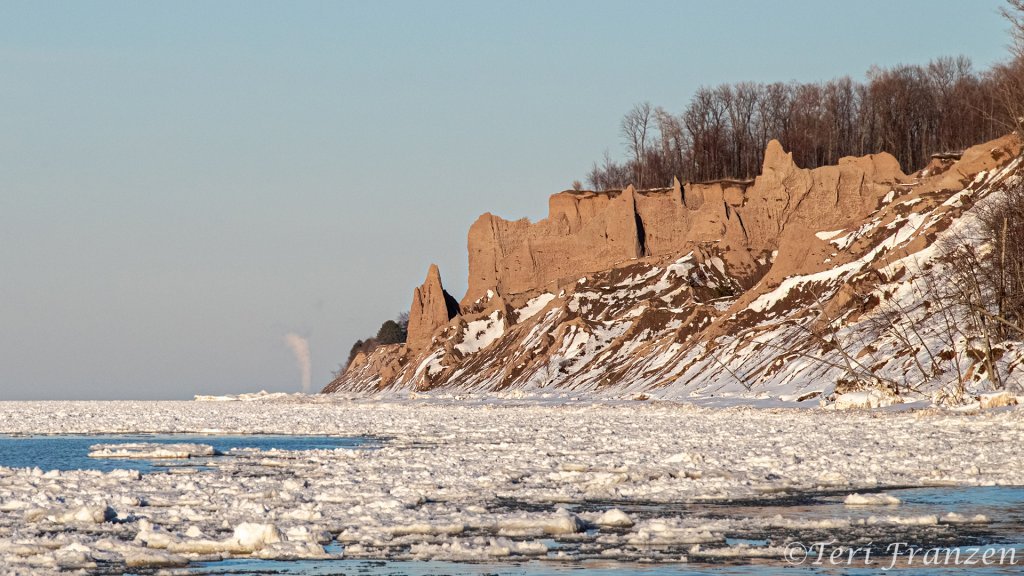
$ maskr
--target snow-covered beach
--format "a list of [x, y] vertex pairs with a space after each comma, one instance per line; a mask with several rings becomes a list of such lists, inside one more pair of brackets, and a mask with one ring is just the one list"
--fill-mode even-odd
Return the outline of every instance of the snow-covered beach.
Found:
[[[290, 398], [245, 402], [0, 402], [0, 434], [200, 433], [217, 434], [315, 434], [382, 438], [381, 446], [371, 449], [233, 451], [211, 459], [212, 466], [155, 473], [0, 469], [0, 561], [11, 569], [183, 566], [190, 562], [242, 556], [269, 558], [381, 558], [491, 561], [530, 558], [571, 561], [601, 558], [671, 562], [733, 556], [782, 558], [784, 539], [738, 545], [728, 537], [738, 533], [799, 535], [805, 531], [892, 535], [912, 531], [924, 540], [955, 537], [958, 525], [989, 523], [989, 517], [969, 509], [919, 511], [894, 496], [847, 497], [852, 493], [873, 494], [906, 486], [1024, 486], [1024, 469], [1014, 455], [1024, 434], [1021, 408], [1013, 407], [967, 414], [939, 410], [843, 412], [743, 407], [710, 408], [678, 403], [622, 402], [571, 403], [342, 401]], [[696, 507], [680, 513], [679, 505], [755, 501], [802, 494], [838, 494], [824, 515], [705, 516]]]

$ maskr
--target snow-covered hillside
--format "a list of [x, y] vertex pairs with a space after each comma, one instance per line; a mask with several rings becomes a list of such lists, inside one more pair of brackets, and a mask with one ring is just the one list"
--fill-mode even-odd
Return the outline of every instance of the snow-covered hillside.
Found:
[[[958, 161], [938, 160], [920, 173], [883, 180], [874, 176], [879, 160], [851, 159], [833, 172], [800, 170], [777, 159], [744, 195], [725, 200], [725, 218], [739, 222], [738, 242], [726, 221], [722, 240], [707, 240], [706, 234], [675, 243], [683, 250], [658, 254], [645, 250], [640, 190], [635, 201], [641, 249], [638, 256], [566, 281], [550, 282], [520, 293], [501, 293], [497, 286], [462, 306], [461, 313], [434, 331], [423, 346], [381, 346], [368, 355], [360, 354], [347, 371], [326, 388], [325, 392], [402, 392], [440, 389], [470, 392], [521, 391], [529, 394], [552, 390], [668, 399], [701, 396], [777, 397], [786, 400], [830, 401], [847, 391], [843, 405], [883, 405], [914, 397], [957, 402], [967, 396], [992, 391], [992, 379], [978, 360], [973, 334], [952, 328], [960, 321], [950, 307], [932, 301], [949, 278], [940, 255], [944, 237], [969, 236], [978, 210], [1021, 176], [1020, 142], [1013, 136], [968, 149]], [[1022, 349], [1011, 341], [998, 349], [1000, 383], [1011, 391], [1020, 389]], [[852, 173], [863, 179], [852, 201], [843, 180]], [[776, 201], [780, 208], [759, 208], [769, 200]], [[647, 244], [652, 243], [652, 226], [647, 224]]]

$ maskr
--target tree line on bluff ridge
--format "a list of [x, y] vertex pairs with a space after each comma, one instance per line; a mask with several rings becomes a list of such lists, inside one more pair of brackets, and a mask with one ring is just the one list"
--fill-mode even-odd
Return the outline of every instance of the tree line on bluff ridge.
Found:
[[394, 320], [386, 320], [379, 328], [376, 336], [358, 340], [351, 346], [346, 362], [340, 365], [338, 370], [333, 373], [336, 379], [352, 362], [360, 352], [368, 354], [380, 345], [399, 344], [405, 343], [408, 335], [409, 312], [400, 312]]
[[[594, 190], [620, 189], [631, 183], [641, 189], [669, 186], [674, 176], [681, 181], [703, 182], [726, 178], [746, 180], [759, 174], [767, 141], [778, 139], [800, 167], [812, 168], [837, 163], [841, 157], [890, 152], [907, 172], [923, 168], [933, 154], [959, 151], [969, 146], [998, 137], [1020, 127], [1024, 111], [1024, 49], [1022, 21], [1024, 1], [1010, 0], [1004, 12], [1014, 39], [1011, 59], [978, 73], [965, 56], [936, 58], [926, 65], [900, 65], [889, 68], [871, 67], [862, 83], [847, 76], [818, 83], [766, 83], [743, 82], [698, 88], [680, 115], [646, 102], [634, 106], [621, 120], [620, 127], [627, 157], [619, 162], [608, 153], [587, 175], [585, 185]], [[572, 187], [581, 190], [585, 183], [577, 180]]]

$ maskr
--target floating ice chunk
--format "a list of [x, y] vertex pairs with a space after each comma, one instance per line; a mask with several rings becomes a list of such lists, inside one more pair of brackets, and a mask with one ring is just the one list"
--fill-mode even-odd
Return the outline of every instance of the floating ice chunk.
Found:
[[392, 528], [392, 534], [396, 536], [414, 534], [442, 534], [449, 535], [462, 533], [465, 529], [465, 525], [461, 523], [443, 524], [436, 524], [421, 522], [403, 525]]
[[282, 541], [282, 535], [276, 526], [270, 524], [248, 523], [242, 523], [235, 527], [233, 539], [243, 550], [252, 551], [257, 551], [269, 544], [277, 543]]
[[955, 524], [982, 524], [989, 523], [990, 519], [985, 514], [977, 514], [973, 516], [967, 516], [954, 512], [950, 512], [941, 518], [942, 523]]
[[72, 543], [60, 548], [54, 552], [54, 556], [57, 566], [63, 569], [88, 569], [95, 568], [96, 564], [93, 560], [90, 549], [77, 542]]
[[4, 556], [23, 557], [28, 557], [41, 555], [49, 553], [50, 548], [30, 541], [14, 541], [0, 540], [0, 559]]
[[0, 502], [0, 512], [11, 512], [28, 508], [31, 506], [29, 503], [24, 501], [15, 499], [16, 500], [9, 500], [5, 502]]
[[322, 546], [314, 542], [299, 542], [283, 541], [281, 542], [273, 543], [260, 549], [256, 554], [259, 558], [266, 559], [286, 560], [323, 558], [329, 556]]
[[111, 479], [128, 480], [137, 481], [141, 479], [141, 472], [133, 469], [116, 469], [107, 473], [107, 477]]
[[[506, 538], [489, 538], [478, 537], [470, 539], [457, 539], [439, 544], [423, 543], [411, 545], [410, 552], [414, 558], [422, 560], [482, 561], [492, 558], [500, 558], [509, 557], [520, 549], [519, 545]], [[523, 549], [531, 555], [538, 555], [537, 549], [533, 547], [528, 547]]]
[[600, 526], [625, 527], [633, 526], [634, 524], [633, 520], [624, 512], [619, 509], [615, 508], [606, 511], [601, 516], [596, 519], [595, 523]]
[[218, 540], [200, 537], [180, 540], [173, 540], [171, 535], [164, 533], [163, 537], [166, 541], [151, 539], [146, 543], [152, 548], [165, 548], [169, 553], [188, 554], [218, 554], [224, 552], [244, 551], [233, 541], [229, 538], [224, 540]]
[[141, 521], [136, 541], [145, 544], [148, 548], [165, 549], [172, 553], [187, 554], [214, 554], [224, 552], [237, 554], [256, 553], [271, 548], [271, 552], [260, 556], [267, 558], [286, 558], [315, 557], [325, 553], [311, 533], [297, 531], [295, 536], [302, 536], [296, 542], [290, 542], [275, 525], [271, 524], [243, 522], [234, 528], [233, 535], [222, 540], [199, 538], [181, 539], [171, 533], [155, 529], [147, 521]]
[[116, 518], [117, 514], [115, 510], [105, 504], [98, 504], [94, 505], [84, 505], [71, 510], [61, 511], [49, 511], [38, 509], [28, 511], [25, 515], [25, 520], [31, 522], [44, 517], [52, 522], [62, 524], [99, 524]]
[[191, 444], [187, 443], [173, 444], [147, 443], [126, 443], [124, 444], [97, 444], [90, 447], [89, 457], [94, 458], [160, 459], [184, 459], [194, 457], [205, 457], [217, 455], [216, 451], [212, 446], [204, 444]]
[[509, 548], [512, 553], [527, 556], [542, 556], [548, 553], [549, 549], [547, 545], [543, 542], [537, 541], [530, 541], [518, 542], [509, 540], [505, 538], [498, 538], [498, 543]]
[[114, 519], [117, 515], [116, 511], [111, 507], [104, 505], [96, 505], [94, 506], [83, 506], [73, 513], [73, 519], [78, 522], [85, 523], [93, 523], [97, 524]]
[[938, 524], [938, 517], [935, 515], [922, 515], [920, 516], [872, 516], [866, 519], [865, 524], [870, 525], [888, 524], [895, 525], [934, 525]]
[[583, 531], [584, 525], [580, 518], [564, 509], [560, 509], [555, 513], [546, 517], [540, 517], [522, 516], [509, 518], [499, 521], [498, 526], [501, 533], [514, 535], [542, 533], [555, 535], [560, 534], [571, 534]]
[[628, 535], [626, 542], [634, 546], [682, 544], [692, 544], [718, 542], [724, 542], [724, 537], [702, 526], [692, 527], [682, 525], [679, 520], [660, 519], [643, 522], [633, 533]]
[[848, 484], [848, 480], [844, 475], [837, 471], [827, 471], [818, 475], [816, 479], [817, 483], [822, 486], [839, 486]]
[[844, 500], [844, 505], [851, 506], [892, 506], [901, 504], [900, 499], [888, 494], [881, 493], [869, 494], [862, 494], [854, 493], [847, 496]]
[[287, 512], [282, 515], [282, 518], [293, 520], [307, 521], [314, 521], [322, 518], [322, 514], [320, 511], [313, 509], [304, 507], [294, 509]]
[[323, 530], [313, 530], [306, 526], [292, 526], [287, 529], [285, 533], [286, 539], [291, 542], [307, 542], [321, 544], [326, 544], [332, 541], [333, 537], [329, 531]]
[[698, 452], [682, 452], [673, 455], [666, 459], [665, 462], [670, 463], [684, 463], [691, 464], [704, 462], [703, 456]]
[[134, 540], [135, 542], [143, 545], [149, 548], [162, 549], [167, 549], [169, 545], [176, 541], [173, 535], [163, 530], [157, 526], [153, 526], [147, 519], [143, 519], [138, 522], [139, 529]]
[[767, 525], [772, 526], [794, 529], [813, 529], [826, 530], [848, 528], [851, 524], [851, 520], [847, 518], [829, 518], [821, 519], [791, 518], [784, 518], [779, 514], [767, 520]]
[[160, 550], [155, 550], [142, 548], [138, 548], [130, 552], [123, 553], [124, 562], [128, 568], [143, 568], [180, 567], [188, 565], [188, 560], [183, 556]]
[[703, 549], [699, 544], [692, 547], [689, 551], [690, 556], [701, 558], [769, 558], [786, 557], [792, 552], [787, 547], [755, 546], [746, 543], [742, 543], [735, 546]]

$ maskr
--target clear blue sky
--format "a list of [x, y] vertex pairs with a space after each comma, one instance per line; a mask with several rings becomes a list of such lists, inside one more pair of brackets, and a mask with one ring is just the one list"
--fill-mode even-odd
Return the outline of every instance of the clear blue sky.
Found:
[[509, 218], [544, 216], [547, 196], [582, 176], [607, 147], [619, 154], [618, 119], [632, 104], [644, 100], [680, 111], [696, 86], [730, 81], [819, 80], [847, 74], [860, 78], [871, 64], [921, 63], [940, 55], [967, 54], [981, 68], [1003, 57], [1007, 37], [995, 1], [788, 2], [45, 2], [0, 2], [0, 372], [0, 398], [186, 398], [194, 394], [299, 389], [299, 374], [282, 337], [291, 330], [310, 338], [315, 388], [325, 383], [354, 340], [374, 333], [382, 321], [407, 308], [431, 261], [439, 264], [448, 290], [460, 298], [466, 286], [465, 233], [474, 219], [487, 210]]

